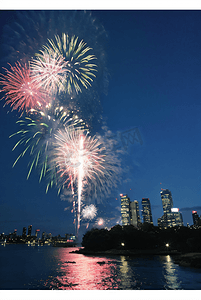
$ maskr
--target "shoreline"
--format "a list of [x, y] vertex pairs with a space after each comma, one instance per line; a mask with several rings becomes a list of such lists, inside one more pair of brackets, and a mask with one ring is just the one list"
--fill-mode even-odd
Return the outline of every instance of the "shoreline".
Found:
[[195, 252], [193, 253], [186, 253], [179, 256], [175, 258], [174, 263], [180, 265], [178, 266], [186, 267], [197, 268], [201, 269], [201, 253]]
[[138, 256], [155, 255], [153, 256], [168, 255], [173, 256], [173, 259], [174, 263], [180, 265], [178, 266], [187, 267], [201, 269], [201, 253], [199, 252], [185, 253], [179, 252], [176, 250], [163, 251], [153, 250], [145, 250], [137, 251], [118, 249], [112, 249], [104, 251], [96, 251], [88, 250], [81, 248], [79, 250], [71, 251], [71, 253], [81, 254], [85, 255], [102, 256], [114, 255], [127, 256]]
[[177, 250], [138, 250], [139, 251], [133, 250], [116, 249], [112, 249], [103, 251], [99, 251], [87, 250], [83, 248], [79, 248], [81, 249], [70, 252], [73, 253], [88, 255], [123, 255], [130, 256], [149, 255], [181, 255], [182, 253], [177, 251]]

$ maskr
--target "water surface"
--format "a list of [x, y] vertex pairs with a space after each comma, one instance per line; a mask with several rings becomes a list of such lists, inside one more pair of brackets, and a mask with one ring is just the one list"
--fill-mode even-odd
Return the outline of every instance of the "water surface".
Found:
[[59, 248], [48, 246], [7, 245], [5, 247], [0, 245], [0, 289], [3, 290], [43, 290], [47, 289], [66, 290], [184, 290], [197, 290], [201, 289], [201, 270], [197, 269], [182, 267], [175, 264], [170, 256], [144, 256], [138, 257], [116, 256], [88, 256], [80, 254], [69, 253], [77, 248]]

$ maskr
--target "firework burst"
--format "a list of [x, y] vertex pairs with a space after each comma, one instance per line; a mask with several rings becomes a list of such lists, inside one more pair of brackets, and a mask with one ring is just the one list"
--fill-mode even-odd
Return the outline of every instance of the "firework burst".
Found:
[[[108, 73], [105, 63], [105, 53], [100, 42], [106, 39], [106, 32], [91, 15], [89, 12], [73, 11], [47, 11], [37, 12], [31, 11], [29, 12], [17, 12], [15, 21], [12, 25], [4, 26], [5, 48], [10, 50], [6, 55], [8, 59], [13, 65], [0, 76], [0, 85], [4, 87], [0, 91], [4, 93], [5, 105], [9, 105], [14, 110], [18, 110], [22, 113], [17, 123], [21, 128], [10, 137], [18, 138], [13, 150], [23, 148], [13, 165], [14, 166], [21, 158], [27, 154], [31, 157], [28, 171], [27, 180], [35, 167], [39, 170], [39, 182], [44, 177], [48, 178], [47, 190], [55, 184], [59, 191], [61, 190], [70, 192], [71, 200], [73, 204], [74, 220], [78, 234], [81, 216], [85, 219], [91, 220], [97, 215], [97, 208], [93, 205], [84, 206], [81, 215], [82, 201], [89, 203], [96, 203], [95, 200], [109, 194], [119, 178], [120, 162], [102, 137], [90, 136], [86, 128], [90, 128], [78, 117], [78, 110], [84, 120], [89, 120], [91, 128], [94, 128], [94, 120], [99, 127], [101, 109], [98, 92], [105, 90], [108, 83]], [[61, 107], [62, 103], [68, 105], [68, 109]], [[90, 89], [92, 83], [95, 88]], [[29, 65], [25, 63], [29, 60]]]
[[74, 92], [77, 94], [82, 91], [82, 87], [87, 89], [91, 84], [93, 82], [93, 78], [96, 77], [94, 73], [97, 71], [97, 66], [93, 63], [96, 59], [95, 55], [89, 53], [91, 49], [82, 39], [79, 43], [78, 37], [73, 36], [70, 38], [67, 34], [63, 33], [61, 39], [58, 34], [55, 36], [55, 40], [48, 40], [49, 43], [44, 47], [48, 52], [52, 51], [58, 55], [62, 55], [65, 59], [66, 63], [65, 68], [67, 68], [66, 81], [66, 89], [69, 94], [74, 94]]
[[84, 199], [89, 198], [97, 197], [101, 198], [100, 195], [102, 192], [102, 196], [110, 193], [112, 188], [116, 185], [116, 180], [119, 179], [119, 172], [120, 164], [119, 160], [114, 158], [110, 151], [106, 149], [103, 142], [95, 136], [92, 137], [82, 129], [68, 126], [70, 127], [61, 130], [59, 129], [55, 136], [55, 143], [53, 147], [51, 162], [56, 169], [63, 189], [71, 188], [72, 194], [76, 194], [77, 202], [77, 228], [78, 230], [80, 225], [81, 205]]
[[113, 143], [109, 141], [105, 142], [102, 137], [90, 136], [89, 133], [82, 129], [68, 126], [68, 128], [60, 129], [57, 132], [55, 136], [55, 142], [51, 156], [51, 161], [58, 166], [58, 174], [60, 174], [61, 181], [64, 189], [77, 184], [79, 177], [81, 177], [83, 186], [82, 191], [86, 193], [86, 198], [96, 198], [110, 193], [110, 191], [117, 183], [120, 179], [119, 175], [121, 172], [121, 162], [117, 155], [112, 152]]
[[55, 137], [56, 142], [54, 150], [54, 160], [57, 164], [60, 175], [64, 180], [64, 187], [67, 183], [68, 187], [72, 184], [76, 183], [80, 174], [80, 166], [83, 166], [82, 177], [85, 182], [89, 179], [96, 179], [96, 177], [100, 178], [100, 174], [104, 175], [104, 154], [102, 153], [104, 149], [100, 147], [101, 145], [97, 139], [86, 134], [85, 135], [85, 131], [79, 128], [75, 129], [74, 127], [71, 128], [66, 128], [63, 130], [59, 129]]
[[56, 53], [50, 49], [48, 49], [44, 51], [41, 50], [39, 54], [36, 54], [37, 58], [36, 59], [32, 59], [30, 63], [31, 74], [33, 82], [41, 86], [46, 90], [54, 94], [58, 92], [64, 91], [64, 84], [66, 81], [66, 77], [67, 67], [66, 69], [67, 62], [65, 62], [65, 58], [63, 56]]
[[10, 65], [10, 71], [4, 68], [6, 72], [6, 76], [1, 74], [0, 85], [4, 85], [0, 92], [5, 92], [5, 105], [10, 105], [14, 111], [15, 110], [24, 111], [22, 110], [28, 111], [29, 109], [38, 108], [47, 104], [50, 100], [45, 90], [40, 87], [37, 83], [32, 81], [30, 74], [30, 70], [26, 64], [23, 66], [18, 62], [13, 66]]
[[105, 224], [105, 220], [102, 218], [98, 218], [95, 223], [95, 226], [103, 227]]
[[28, 152], [31, 157], [30, 165], [27, 177], [27, 179], [29, 178], [33, 168], [39, 167], [40, 170], [39, 175], [40, 173], [39, 182], [43, 177], [48, 175], [49, 181], [47, 185], [47, 191], [50, 185], [57, 184], [57, 178], [55, 170], [51, 164], [51, 172], [49, 169], [49, 152], [52, 146], [54, 138], [54, 134], [57, 129], [68, 125], [69, 124], [76, 126], [76, 125], [81, 123], [83, 121], [76, 116], [73, 112], [65, 110], [63, 107], [58, 107], [54, 108], [50, 104], [46, 110], [47, 111], [40, 111], [32, 109], [29, 112], [30, 115], [15, 122], [20, 125], [21, 129], [9, 137], [17, 136], [21, 136], [13, 148], [13, 151], [17, 146], [23, 145], [24, 149], [17, 158], [13, 165], [13, 168], [18, 161], [18, 160], [24, 156]]
[[97, 214], [97, 209], [95, 205], [91, 204], [92, 205], [86, 206], [82, 209], [82, 216], [84, 219], [88, 219], [91, 220], [95, 218]]

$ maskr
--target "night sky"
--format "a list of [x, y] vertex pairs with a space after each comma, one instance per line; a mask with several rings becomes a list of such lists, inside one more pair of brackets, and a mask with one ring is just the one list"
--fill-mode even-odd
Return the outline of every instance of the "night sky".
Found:
[[[109, 83], [106, 94], [101, 88], [98, 89], [99, 97], [102, 108], [102, 121], [114, 135], [121, 134], [134, 128], [138, 128], [142, 142], [129, 143], [126, 150], [120, 140], [119, 146], [124, 153], [122, 160], [123, 171], [121, 182], [103, 202], [98, 207], [98, 213], [94, 223], [100, 217], [104, 219], [106, 227], [114, 226], [120, 219], [120, 193], [128, 194], [131, 200], [138, 200], [141, 206], [142, 198], [150, 198], [154, 225], [157, 225], [157, 219], [163, 215], [160, 194], [161, 188], [168, 189], [172, 192], [174, 207], [179, 208], [184, 220], [184, 225], [193, 223], [192, 218], [192, 210], [196, 210], [201, 215], [201, 191], [200, 187], [201, 175], [201, 103], [201, 11], [147, 11], [123, 10], [113, 11], [93, 10], [92, 15], [105, 29], [106, 39], [99, 40], [102, 44], [100, 48], [105, 50], [105, 65], [107, 66]], [[9, 107], [3, 107], [3, 99], [0, 104], [0, 138], [1, 142], [0, 153], [0, 232], [10, 233], [17, 229], [20, 235], [24, 226], [33, 225], [33, 230], [38, 229], [54, 235], [74, 232], [73, 218], [68, 201], [62, 201], [55, 188], [45, 194], [45, 179], [39, 184], [37, 170], [33, 170], [29, 180], [26, 180], [28, 169], [29, 155], [23, 158], [12, 168], [13, 163], [17, 157], [17, 152], [11, 151], [16, 141], [8, 137], [19, 129], [15, 126], [20, 114], [15, 111], [9, 113]], [[0, 11], [0, 22], [1, 44], [6, 45], [6, 40], [1, 37], [6, 25], [15, 28], [16, 12], [10, 11]], [[6, 53], [1, 46], [1, 65], [6, 66], [5, 57], [10, 53]], [[100, 132], [99, 127], [94, 125], [94, 131]], [[84, 223], [81, 231], [85, 231]], [[33, 34], [30, 30], [30, 39]], [[29, 39], [25, 37], [25, 43]]]

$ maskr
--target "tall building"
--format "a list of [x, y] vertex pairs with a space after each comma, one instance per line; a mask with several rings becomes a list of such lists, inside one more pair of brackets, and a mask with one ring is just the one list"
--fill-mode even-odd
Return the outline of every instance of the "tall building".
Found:
[[22, 237], [25, 238], [26, 236], [26, 232], [27, 228], [25, 227], [23, 227]]
[[163, 208], [163, 212], [166, 213], [170, 213], [172, 208], [173, 208], [173, 201], [171, 192], [167, 189], [161, 189], [161, 193], [160, 191], [162, 203]]
[[17, 235], [17, 229], [14, 229], [13, 236], [14, 237], [18, 236]]
[[31, 236], [32, 229], [32, 225], [29, 225], [28, 228], [28, 232], [27, 236]]
[[151, 207], [151, 206], [149, 198], [142, 198], [142, 211], [143, 223], [148, 223], [153, 224], [152, 216]]
[[43, 232], [42, 235], [42, 240], [46, 239], [47, 235], [46, 232]]
[[36, 229], [35, 234], [36, 238], [37, 238], [40, 231], [40, 229]]
[[197, 226], [199, 223], [199, 219], [200, 219], [197, 213], [197, 211], [192, 211], [193, 225]]
[[173, 208], [171, 209], [172, 217], [172, 227], [177, 226], [183, 226], [183, 219], [182, 215], [179, 211], [179, 208]]
[[138, 227], [139, 223], [141, 223], [139, 209], [139, 204], [137, 200], [133, 200], [135, 201], [130, 202], [131, 218], [131, 222], [130, 222], [133, 226]]
[[167, 189], [161, 189], [161, 193], [160, 191], [162, 203], [164, 213], [162, 217], [158, 219], [158, 224], [159, 228], [168, 229], [166, 228], [177, 226], [183, 226], [183, 221], [182, 214], [180, 213], [178, 208], [173, 208], [173, 201], [171, 192]]
[[130, 209], [130, 198], [126, 195], [120, 194], [121, 200], [121, 208], [122, 224], [123, 226], [128, 225], [130, 225], [131, 216]]

